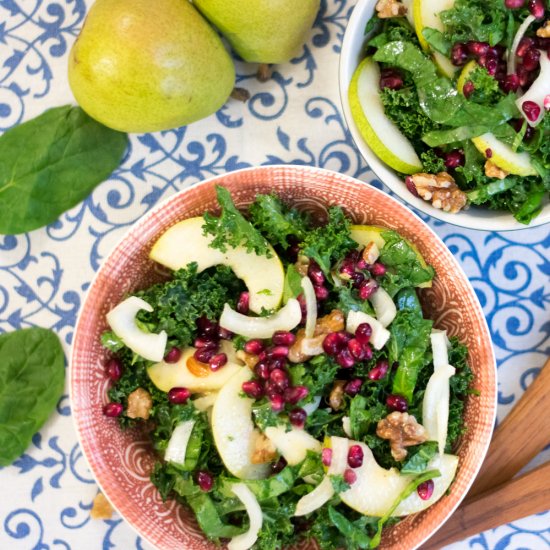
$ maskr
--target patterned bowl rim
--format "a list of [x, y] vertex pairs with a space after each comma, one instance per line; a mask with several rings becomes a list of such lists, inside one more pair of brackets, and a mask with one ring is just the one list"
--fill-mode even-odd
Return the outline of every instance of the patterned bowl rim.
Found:
[[339, 65], [339, 91], [343, 114], [351, 135], [356, 146], [375, 174], [386, 186], [408, 205], [426, 214], [452, 225], [478, 230], [497, 231], [527, 230], [531, 228], [550, 223], [550, 202], [546, 196], [541, 213], [528, 225], [520, 223], [509, 213], [502, 211], [491, 211], [485, 208], [477, 207], [455, 214], [451, 214], [435, 208], [428, 202], [411, 194], [396, 173], [377, 156], [367, 144], [359, 131], [351, 113], [348, 98], [348, 87], [354, 71], [360, 60], [360, 45], [364, 40], [364, 32], [366, 21], [371, 18], [376, 0], [358, 0], [353, 10], [345, 31], [340, 54]]
[[[395, 204], [398, 208], [406, 211], [426, 228], [431, 238], [436, 240], [447, 252], [455, 270], [463, 280], [481, 314], [477, 316], [487, 341], [490, 361], [491, 374], [495, 382], [495, 389], [491, 403], [491, 418], [486, 419], [491, 428], [487, 429], [485, 441], [477, 447], [479, 458], [478, 464], [470, 470], [470, 478], [464, 486], [462, 495], [435, 527], [413, 546], [409, 550], [416, 550], [442, 527], [462, 502], [476, 478], [488, 450], [495, 424], [497, 409], [497, 367], [488, 324], [474, 289], [461, 266], [442, 240], [416, 213], [393, 197], [371, 185], [356, 178], [331, 170], [304, 165], [278, 164], [279, 165], [249, 167], [228, 172], [205, 179], [177, 192], [158, 203], [129, 227], [105, 257], [90, 283], [78, 315], [74, 333], [69, 366], [69, 402], [73, 404], [73, 397], [76, 392], [73, 375], [73, 365], [77, 348], [76, 344], [84, 312], [91, 290], [96, 284], [109, 258], [114, 255], [130, 235], [137, 230], [150, 218], [156, 216], [174, 200], [199, 187], [217, 183], [223, 184], [225, 178], [243, 173], [253, 173], [279, 169], [292, 171], [296, 174], [303, 173], [322, 174], [328, 177], [337, 177], [349, 184], [369, 187], [374, 193]], [[80, 419], [73, 413], [72, 420], [85, 461], [101, 491], [113, 508], [134, 532], [156, 548], [156, 543], [150, 538], [149, 533], [139, 528], [127, 519], [123, 511], [126, 504], [117, 505], [110, 499], [108, 491], [96, 472], [94, 459], [86, 453], [84, 430]]]

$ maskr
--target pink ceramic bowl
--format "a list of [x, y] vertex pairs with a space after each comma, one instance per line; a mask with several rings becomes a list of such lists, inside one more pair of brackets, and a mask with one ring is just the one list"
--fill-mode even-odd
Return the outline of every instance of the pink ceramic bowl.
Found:
[[81, 445], [94, 475], [106, 496], [125, 519], [144, 538], [162, 550], [216, 548], [204, 539], [190, 511], [172, 501], [165, 505], [148, 478], [154, 461], [153, 450], [132, 432], [121, 432], [116, 421], [102, 415], [101, 408], [106, 402], [109, 383], [104, 373], [105, 352], [100, 343], [100, 335], [106, 328], [105, 314], [129, 292], [148, 285], [159, 278], [155, 265], [148, 257], [151, 246], [166, 229], [181, 220], [216, 208], [215, 185], [223, 185], [229, 189], [237, 205], [243, 206], [251, 202], [258, 193], [275, 192], [299, 208], [318, 214], [328, 205], [341, 205], [356, 223], [379, 225], [396, 230], [416, 245], [428, 263], [434, 266], [437, 275], [432, 288], [422, 290], [422, 300], [427, 312], [437, 325], [468, 345], [470, 364], [476, 376], [475, 387], [480, 393], [480, 397], [470, 397], [465, 408], [468, 430], [459, 445], [460, 462], [457, 476], [449, 495], [424, 512], [408, 518], [385, 532], [381, 548], [409, 550], [417, 547], [439, 528], [464, 498], [480, 467], [490, 440], [496, 412], [496, 378], [495, 361], [484, 315], [474, 292], [461, 268], [443, 243], [424, 222], [391, 197], [355, 179], [322, 169], [293, 166], [271, 166], [243, 170], [216, 177], [174, 195], [147, 214], [132, 227], [108, 257], [92, 282], [77, 323], [70, 368], [70, 385], [73, 415]]

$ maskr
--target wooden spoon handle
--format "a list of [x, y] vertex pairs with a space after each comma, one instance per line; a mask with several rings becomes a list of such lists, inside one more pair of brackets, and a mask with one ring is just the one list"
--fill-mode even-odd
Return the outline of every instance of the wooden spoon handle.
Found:
[[548, 411], [550, 407], [550, 357], [536, 378], [531, 384], [509, 414], [504, 419], [495, 431], [488, 453], [476, 480], [467, 496], [468, 501], [474, 496], [511, 479], [541, 451], [550, 441], [550, 415]]
[[422, 550], [435, 550], [486, 530], [550, 509], [550, 461], [515, 479], [483, 493], [463, 504], [435, 535], [422, 546]]

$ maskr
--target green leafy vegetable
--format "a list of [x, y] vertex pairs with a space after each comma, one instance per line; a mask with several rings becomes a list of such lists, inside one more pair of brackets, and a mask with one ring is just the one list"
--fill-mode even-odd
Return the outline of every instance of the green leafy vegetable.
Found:
[[266, 240], [250, 222], [246, 220], [236, 207], [228, 190], [218, 185], [216, 189], [218, 201], [221, 208], [221, 215], [216, 217], [207, 212], [203, 216], [205, 221], [203, 228], [203, 235], [210, 234], [214, 236], [210, 246], [225, 252], [228, 246], [234, 248], [240, 246], [244, 246], [248, 252], [271, 257], [272, 253]]
[[64, 353], [58, 338], [52, 331], [37, 327], [0, 334], [0, 466], [6, 466], [10, 464], [26, 450], [33, 436], [42, 426], [53, 411], [63, 391], [65, 374], [64, 365]]
[[345, 538], [349, 548], [353, 548], [364, 549], [369, 548], [370, 538], [365, 532], [364, 525], [354, 523], [348, 520], [344, 515], [340, 513], [333, 507], [329, 505], [328, 510], [329, 517], [333, 524]]
[[342, 475], [330, 475], [329, 477], [335, 493], [338, 494], [346, 491], [351, 487], [344, 479]]
[[109, 129], [91, 118], [79, 108], [68, 105], [48, 110], [36, 118], [10, 129], [0, 137], [0, 234], [17, 234], [33, 230], [55, 221], [60, 215], [80, 202], [119, 165], [127, 145], [127, 138], [125, 134]]
[[286, 271], [284, 283], [283, 296], [283, 302], [287, 303], [290, 298], [295, 298], [300, 295], [303, 291], [301, 284], [302, 277], [297, 270], [294, 264], [289, 264]]
[[223, 523], [212, 499], [208, 494], [200, 492], [186, 498], [186, 501], [192, 509], [195, 514], [198, 524], [207, 537], [212, 539], [227, 538], [231, 538], [243, 532], [243, 529]]
[[404, 464], [401, 470], [401, 474], [407, 474], [416, 475], [424, 472], [428, 466], [430, 461], [438, 451], [438, 443], [434, 441], [428, 441], [416, 447], [417, 448], [412, 447], [408, 449], [409, 453], [409, 458]]

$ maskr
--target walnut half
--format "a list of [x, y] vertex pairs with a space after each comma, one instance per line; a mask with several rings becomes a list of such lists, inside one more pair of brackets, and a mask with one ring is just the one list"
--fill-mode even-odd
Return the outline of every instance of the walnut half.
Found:
[[391, 454], [396, 461], [402, 461], [407, 455], [406, 447], [420, 444], [427, 440], [427, 435], [424, 427], [417, 422], [414, 416], [404, 413], [395, 411], [391, 413], [385, 418], [379, 421], [376, 433], [380, 438], [389, 440], [391, 448]]
[[405, 16], [407, 13], [407, 7], [403, 4], [397, 0], [379, 0], [376, 5], [376, 10], [379, 18], [389, 18]]
[[550, 20], [546, 20], [544, 25], [537, 29], [536, 34], [538, 37], [545, 38], [550, 38]]
[[144, 388], [138, 388], [128, 395], [128, 403], [126, 415], [130, 418], [141, 418], [146, 420], [149, 418], [153, 403], [151, 396]]
[[487, 160], [484, 166], [485, 174], [487, 177], [499, 179], [503, 179], [510, 173], [500, 168], [491, 161]]
[[441, 172], [437, 174], [418, 173], [408, 177], [408, 182], [413, 184], [419, 196], [425, 200], [431, 202], [434, 207], [454, 214], [464, 208], [467, 202], [467, 197], [465, 193], [459, 189], [454, 179], [447, 172]]

